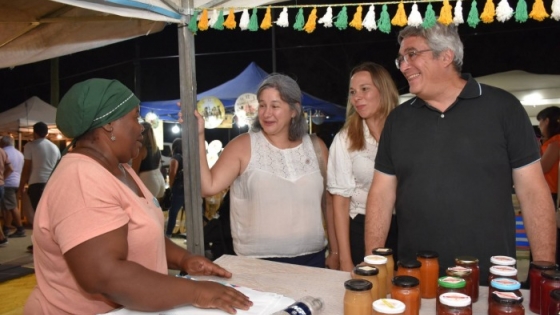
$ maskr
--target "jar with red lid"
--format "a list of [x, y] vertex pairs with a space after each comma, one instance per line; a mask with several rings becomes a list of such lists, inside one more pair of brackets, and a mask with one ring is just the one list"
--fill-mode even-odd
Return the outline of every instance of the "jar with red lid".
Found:
[[516, 259], [508, 256], [504, 256], [498, 255], [496, 256], [492, 256], [490, 259], [491, 265], [494, 266], [494, 265], [509, 266], [516, 267]]
[[466, 268], [471, 269], [472, 290], [470, 295], [472, 304], [478, 301], [479, 294], [480, 272], [479, 261], [477, 258], [470, 256], [460, 256], [455, 258], [455, 262], [457, 266], [460, 266]]
[[529, 309], [533, 312], [539, 314], [541, 309], [540, 306], [541, 297], [540, 286], [542, 279], [541, 272], [548, 270], [556, 270], [557, 266], [554, 262], [540, 261], [532, 261], [530, 264], [528, 279], [529, 279], [530, 291]]
[[345, 289], [344, 300], [344, 315], [373, 315], [372, 307], [373, 299], [370, 292], [372, 285], [369, 281], [361, 279], [353, 279], [345, 281], [344, 285]]
[[525, 310], [522, 304], [523, 300], [523, 296], [518, 296], [511, 292], [501, 292], [495, 291], [492, 295], [491, 301], [489, 305], [488, 315], [525, 315]]
[[550, 296], [551, 298], [549, 306], [548, 315], [558, 315], [560, 312], [560, 289], [555, 289], [551, 291]]
[[[439, 278], [438, 281], [437, 295], [438, 297], [445, 293], [449, 293], [452, 292], [465, 294], [466, 292], [465, 288], [466, 282], [464, 279], [457, 277], [445, 276]], [[439, 298], [436, 298], [436, 313], [439, 309], [441, 307], [440, 303]]]
[[404, 276], [404, 275], [416, 277], [418, 279], [420, 279], [420, 270], [421, 264], [418, 260], [414, 259], [410, 259], [412, 260], [401, 260], [397, 263], [398, 267], [396, 273], [397, 276]]
[[547, 315], [551, 301], [551, 292], [556, 289], [560, 289], [560, 271], [554, 270], [550, 270], [541, 272], [542, 278], [540, 288], [541, 288], [540, 297], [540, 315]]
[[470, 296], [460, 293], [450, 292], [452, 293], [444, 293], [437, 298], [440, 300], [441, 306], [438, 314], [437, 310], [436, 312], [437, 315], [472, 315], [472, 305], [471, 301]]
[[520, 282], [509, 278], [496, 278], [491, 281], [490, 285], [490, 289], [489, 293], [488, 302], [489, 304], [491, 301], [492, 295], [494, 291], [503, 292], [510, 292], [515, 294], [518, 296], [522, 296], [520, 289], [521, 285]]
[[395, 276], [392, 281], [391, 298], [398, 300], [404, 303], [406, 307], [403, 315], [419, 315], [420, 308], [421, 302], [419, 285], [419, 281], [417, 278], [410, 276]]
[[469, 268], [467, 268], [459, 266], [455, 266], [453, 267], [449, 267], [446, 271], [447, 276], [458, 277], [464, 279], [466, 284], [465, 285], [465, 294], [469, 295], [471, 298], [471, 302], [473, 301], [472, 298], [473, 287], [474, 287], [471, 275], [472, 275], [472, 270]]
[[428, 250], [423, 250], [416, 253], [417, 259], [421, 264], [420, 271], [420, 290], [421, 298], [431, 299], [432, 298], [436, 298], [437, 290], [437, 283], [439, 276], [439, 262], [438, 258], [439, 256], [437, 252]]
[[387, 258], [386, 266], [387, 270], [387, 293], [391, 292], [392, 280], [394, 276], [395, 270], [395, 264], [393, 256], [393, 250], [390, 248], [376, 248], [372, 250], [372, 254], [374, 255], [378, 255], [383, 256]]
[[379, 285], [377, 276], [379, 271], [376, 267], [365, 265], [358, 265], [353, 269], [352, 276], [353, 279], [361, 279], [366, 280], [372, 283], [372, 287], [371, 292], [372, 298], [375, 302], [375, 300], [379, 299]]
[[387, 285], [387, 275], [388, 275], [386, 263], [387, 263], [387, 258], [383, 256], [377, 255], [369, 255], [363, 258], [366, 265], [377, 268], [378, 272], [377, 279], [378, 277], [378, 288], [379, 298], [386, 298], [389, 293]]

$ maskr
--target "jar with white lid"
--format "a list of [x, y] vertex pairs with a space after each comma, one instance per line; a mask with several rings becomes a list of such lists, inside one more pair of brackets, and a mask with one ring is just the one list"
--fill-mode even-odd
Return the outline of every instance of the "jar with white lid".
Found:
[[392, 315], [400, 315], [404, 314], [406, 307], [404, 303], [400, 301], [393, 299], [378, 299], [372, 303], [373, 309], [373, 315], [383, 315], [387, 314]]

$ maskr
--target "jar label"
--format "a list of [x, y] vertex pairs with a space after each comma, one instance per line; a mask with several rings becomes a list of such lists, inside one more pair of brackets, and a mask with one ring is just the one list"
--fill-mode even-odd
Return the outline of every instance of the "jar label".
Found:
[[494, 294], [501, 298], [508, 299], [519, 300], [523, 297], [521, 297], [512, 292], [506, 292], [494, 291], [493, 294]]
[[457, 283], [464, 282], [464, 280], [460, 278], [454, 277], [445, 277], [440, 280], [447, 283]]
[[460, 266], [456, 266], [454, 267], [449, 267], [448, 270], [453, 271], [464, 272], [468, 271], [472, 271], [472, 269], [471, 268], [467, 268]]
[[305, 303], [301, 302], [299, 302], [291, 305], [287, 308], [284, 311], [291, 315], [312, 315], [312, 312]]

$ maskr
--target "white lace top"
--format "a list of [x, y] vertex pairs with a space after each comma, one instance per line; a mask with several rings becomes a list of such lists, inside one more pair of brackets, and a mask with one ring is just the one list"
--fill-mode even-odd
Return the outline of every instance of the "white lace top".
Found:
[[308, 135], [304, 135], [302, 144], [294, 148], [286, 149], [279, 149], [270, 144], [261, 132], [250, 132], [251, 144], [251, 158], [246, 170], [235, 180], [231, 188], [230, 200], [231, 226], [234, 249], [238, 255], [260, 258], [279, 257], [292, 257], [314, 253], [323, 249], [327, 244], [322, 223], [321, 200], [323, 189], [323, 180], [311, 139]]

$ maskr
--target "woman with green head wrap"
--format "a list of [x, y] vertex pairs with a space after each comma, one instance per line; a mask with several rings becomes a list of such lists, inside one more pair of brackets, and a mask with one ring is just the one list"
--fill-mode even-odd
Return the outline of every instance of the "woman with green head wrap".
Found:
[[252, 304], [245, 295], [236, 290], [217, 283], [197, 282], [168, 275], [168, 268], [183, 270], [188, 273], [230, 277], [231, 273], [201, 256], [193, 255], [164, 237], [162, 212], [156, 200], [127, 163], [137, 156], [142, 145], [142, 126], [139, 122], [139, 99], [118, 80], [92, 79], [74, 85], [62, 99], [58, 108], [56, 120], [58, 128], [65, 136], [72, 138], [71, 151], [63, 157], [48, 182], [36, 212], [33, 237], [35, 270], [38, 284], [28, 299], [24, 310], [24, 314], [96, 314], [108, 312], [117, 307], [146, 311], [160, 311], [187, 304], [203, 308], [219, 308], [233, 315], [237, 309], [248, 309]]

